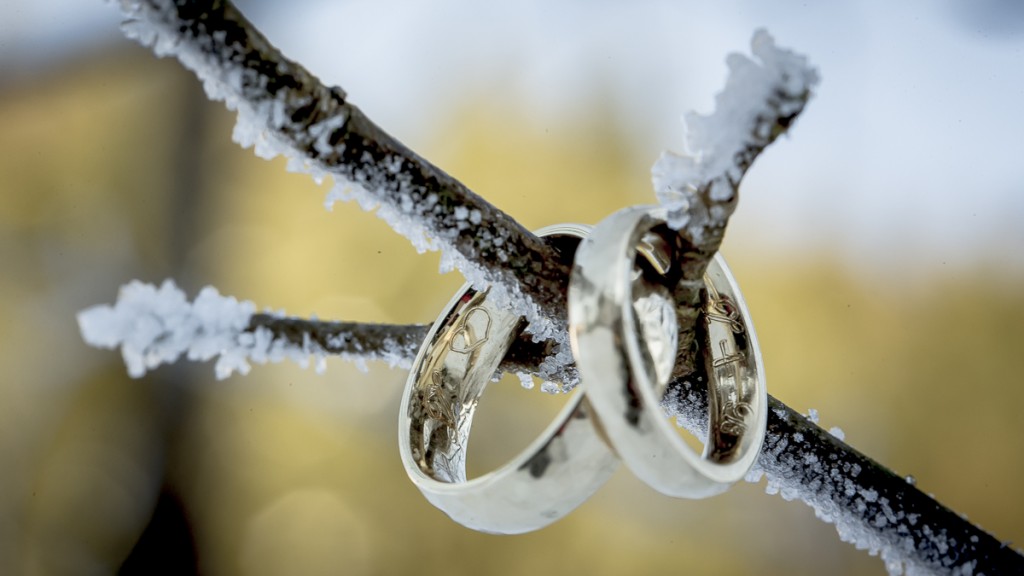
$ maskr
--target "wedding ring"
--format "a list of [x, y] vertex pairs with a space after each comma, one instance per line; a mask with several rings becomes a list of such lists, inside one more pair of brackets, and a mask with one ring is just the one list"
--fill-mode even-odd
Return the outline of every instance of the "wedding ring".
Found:
[[[568, 291], [568, 315], [571, 340], [583, 388], [615, 452], [640, 479], [662, 493], [676, 497], [701, 498], [719, 494], [750, 471], [766, 434], [767, 398], [762, 360], [748, 311], [732, 275], [720, 254], [713, 258], [704, 277], [707, 297], [704, 310], [703, 345], [708, 382], [709, 430], [702, 456], [688, 446], [660, 406], [676, 355], [677, 322], [671, 286], [680, 279], [675, 250], [681, 249], [677, 234], [664, 224], [665, 211], [655, 207], [632, 207], [617, 212], [598, 224], [577, 249]], [[660, 316], [651, 310], [663, 310]]]
[[[474, 411], [481, 396], [517, 335], [524, 327], [523, 317], [507, 306], [496, 306], [488, 301], [488, 290], [478, 292], [466, 284], [457, 293], [431, 328], [414, 361], [402, 398], [399, 420], [399, 442], [402, 461], [411, 480], [431, 502], [457, 522], [479, 531], [507, 534], [521, 533], [539, 529], [561, 518], [581, 504], [605, 482], [618, 465], [618, 460], [595, 427], [593, 412], [581, 390], [576, 392], [541, 436], [504, 466], [477, 478], [466, 479], [466, 451]], [[537, 231], [538, 236], [585, 237], [590, 228], [582, 225], [557, 225]]]

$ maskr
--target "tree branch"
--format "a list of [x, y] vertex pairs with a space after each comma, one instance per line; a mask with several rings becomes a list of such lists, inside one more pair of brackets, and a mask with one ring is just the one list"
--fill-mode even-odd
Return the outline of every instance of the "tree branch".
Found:
[[[430, 327], [430, 324], [402, 325], [320, 321], [266, 314], [254, 314], [244, 332], [254, 332], [265, 329], [273, 333], [275, 339], [283, 339], [297, 347], [311, 343], [320, 347], [325, 353], [347, 357], [361, 357], [365, 360], [385, 360], [374, 356], [375, 351], [387, 348], [391, 342], [396, 343], [396, 360], [393, 365], [404, 369], [409, 368]], [[540, 360], [550, 354], [551, 341], [538, 342], [521, 333], [499, 366], [499, 371], [550, 378], [550, 373], [541, 375]], [[574, 371], [557, 380], [562, 382], [578, 379]]]
[[158, 56], [174, 55], [199, 77], [211, 99], [222, 100], [239, 115], [234, 137], [243, 146], [254, 146], [258, 155], [269, 158], [281, 154], [291, 158], [291, 168], [308, 171], [318, 178], [332, 174], [337, 184], [327, 200], [355, 199], [366, 209], [377, 208], [377, 214], [421, 250], [442, 250], [443, 265], [458, 268], [477, 288], [493, 284], [492, 298], [509, 300], [524, 310], [534, 333], [546, 339], [564, 331], [565, 283], [569, 269], [549, 245], [440, 169], [418, 156], [369, 120], [357, 107], [347, 102], [342, 88], [324, 86], [314, 75], [282, 55], [229, 1], [121, 0], [121, 7], [128, 20], [123, 27], [128, 35], [153, 48]]
[[[341, 88], [326, 87], [302, 67], [284, 58], [228, 1], [122, 0], [127, 32], [162, 55], [173, 54], [202, 80], [209, 95], [240, 113], [234, 139], [265, 157], [284, 154], [292, 159], [290, 167], [337, 178], [329, 199], [354, 199], [383, 218], [420, 249], [440, 249], [447, 265], [456, 267], [476, 286], [492, 285], [492, 293], [522, 308], [537, 336], [564, 341], [564, 293], [569, 267], [564, 257], [468, 189], [391, 138], [347, 101]], [[759, 33], [754, 42], [755, 61], [739, 56], [730, 56], [731, 79], [718, 99], [718, 112], [706, 118], [690, 117], [690, 156], [664, 155], [652, 170], [656, 189], [684, 243], [683, 276], [677, 295], [685, 353], [665, 404], [688, 427], [701, 433], [707, 427], [707, 398], [698, 376], [682, 378], [695, 363], [694, 333], [705, 266], [718, 247], [738, 198], [739, 181], [760, 152], [790, 126], [808, 99], [816, 75], [799, 56], [775, 48], [767, 34]], [[768, 477], [768, 489], [810, 504], [821, 519], [835, 523], [841, 538], [882, 557], [890, 570], [999, 574], [1024, 573], [1024, 558], [773, 398], [767, 438], [751, 480]], [[305, 355], [376, 353], [396, 366], [410, 361], [419, 327], [391, 327], [314, 323], [253, 313], [252, 306], [205, 291], [187, 311], [174, 296], [172, 322], [126, 305], [124, 318], [116, 308], [98, 307], [79, 314], [84, 337], [94, 344], [113, 348], [120, 342], [110, 334], [135, 313], [132, 328], [146, 337], [132, 336], [119, 344], [133, 374], [182, 355], [201, 360], [219, 354], [218, 373], [249, 369], [246, 361], [290, 356], [296, 350]], [[146, 302], [146, 290], [135, 286], [126, 302]], [[537, 350], [527, 350], [516, 358], [538, 360]], [[341, 338], [341, 334], [365, 335], [368, 340]]]
[[[83, 337], [91, 345], [103, 348], [120, 348], [130, 375], [136, 378], [161, 365], [174, 363], [184, 356], [190, 360], [205, 361], [216, 358], [215, 373], [221, 380], [236, 372], [247, 375], [252, 361], [261, 364], [289, 359], [306, 368], [314, 358], [318, 372], [325, 369], [324, 359], [329, 355], [335, 355], [364, 369], [369, 361], [382, 361], [393, 367], [409, 369], [430, 325], [403, 325], [324, 321], [286, 316], [282, 313], [255, 313], [255, 303], [221, 295], [214, 287], [204, 287], [192, 303], [171, 279], [166, 281], [160, 287], [135, 281], [122, 287], [115, 305], [96, 305], [79, 313], [78, 320]], [[521, 333], [498, 370], [546, 378], [556, 377], [559, 382], [575, 382], [579, 379], [574, 366], [565, 367], [561, 373], [542, 369], [542, 360], [551, 353], [552, 341], [537, 341]]]
[[777, 47], [767, 31], [757, 30], [752, 41], [753, 59], [733, 53], [727, 59], [730, 70], [725, 87], [715, 98], [715, 110], [708, 116], [691, 113], [686, 116], [686, 155], [665, 151], [652, 168], [652, 179], [656, 194], [669, 213], [669, 226], [679, 230], [683, 245], [680, 250], [681, 279], [674, 292], [679, 318], [679, 353], [674, 376], [683, 377], [699, 371], [696, 323], [701, 309], [701, 294], [704, 289], [703, 277], [708, 264], [721, 245], [728, 222], [738, 203], [740, 182], [760, 153], [790, 128], [807, 103], [819, 76], [802, 55]]
[[[780, 495], [787, 500], [799, 500], [811, 507], [819, 519], [834, 524], [841, 539], [873, 555], [879, 555], [891, 574], [983, 574], [987, 576], [1024, 573], [1024, 557], [1021, 553], [917, 489], [912, 478], [900, 476], [843, 442], [841, 433], [834, 434], [818, 426], [816, 414], [806, 417], [769, 395], [769, 411], [766, 437], [754, 469], [746, 477], [751, 483], [767, 478], [767, 493]], [[664, 401], [666, 411], [677, 416], [678, 423], [701, 437], [706, 434], [708, 419], [706, 387], [700, 382], [677, 380], [672, 383]]]
[[[768, 493], [779, 493], [787, 500], [799, 499], [813, 508], [820, 519], [835, 524], [841, 538], [872, 554], [880, 555], [892, 572], [924, 570], [950, 574], [970, 566], [974, 572], [989, 575], [1022, 573], [1024, 556], [921, 492], [911, 483], [851, 447], [775, 398], [770, 397], [767, 435], [755, 468], [747, 478], [752, 483], [766, 477]], [[310, 320], [266, 313], [253, 315], [254, 304], [219, 295], [215, 289], [206, 287], [191, 305], [173, 283], [167, 280], [160, 288], [136, 282], [123, 286], [115, 306], [96, 306], [78, 314], [83, 337], [93, 345], [110, 348], [120, 346], [132, 376], [141, 376], [147, 368], [176, 361], [182, 354], [193, 360], [208, 360], [219, 355], [216, 369], [219, 377], [249, 370], [248, 361], [264, 362], [291, 359], [305, 366], [313, 356], [321, 369], [325, 355], [333, 354], [363, 366], [370, 360], [383, 361], [394, 367], [409, 367], [427, 331], [428, 325], [390, 325]], [[707, 393], [702, 381], [688, 378], [673, 380], [663, 403], [668, 413], [676, 416], [680, 424], [702, 438], [706, 433], [708, 418]], [[521, 336], [501, 366], [502, 371], [539, 374], [539, 362], [549, 345]]]

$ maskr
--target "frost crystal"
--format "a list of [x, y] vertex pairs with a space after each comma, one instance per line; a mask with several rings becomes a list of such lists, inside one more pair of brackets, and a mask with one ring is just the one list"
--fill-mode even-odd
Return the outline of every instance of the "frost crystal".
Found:
[[563, 386], [559, 383], [548, 381], [544, 381], [541, 386], [541, 390], [545, 393], [550, 394], [557, 394], [562, 393], [568, 391], [563, 388]]
[[[814, 442], [802, 442], [807, 430], [789, 436], [769, 433], [756, 464], [747, 477], [746, 481], [755, 482], [767, 477], [766, 493], [780, 495], [787, 500], [798, 499], [809, 505], [820, 520], [834, 524], [841, 539], [870, 554], [880, 556], [890, 574], [922, 575], [939, 573], [972, 574], [975, 563], [966, 559], [962, 545], [949, 535], [943, 527], [926, 525], [918, 514], [905, 512], [885, 495], [868, 484], [871, 480], [856, 459], [848, 457], [821, 458]], [[775, 410], [776, 417], [794, 423], [784, 411]], [[817, 422], [817, 411], [810, 410], [809, 420]], [[831, 435], [842, 436], [837, 428], [832, 428]]]
[[[349, 123], [353, 110], [342, 102], [328, 98], [320, 101], [319, 85], [309, 91], [281, 89], [274, 92], [274, 72], [249, 63], [247, 56], [261, 57], [256, 48], [245, 43], [259, 40], [227, 38], [223, 32], [192, 37], [191, 27], [180, 25], [177, 8], [168, 0], [121, 0], [120, 5], [127, 19], [124, 28], [126, 35], [153, 49], [158, 56], [174, 56], [201, 80], [210, 99], [223, 101], [228, 109], [239, 112], [232, 138], [244, 147], [251, 147], [262, 158], [287, 157], [289, 171], [309, 172], [317, 181], [330, 174], [335, 182], [324, 202], [329, 210], [337, 200], [355, 201], [364, 210], [373, 211], [420, 251], [442, 251], [442, 270], [457, 268], [476, 289], [491, 287], [490, 299], [495, 306], [513, 305], [529, 321], [528, 331], [538, 339], [566, 338], [535, 302], [520, 291], [509, 278], [498, 278], [485, 267], [460, 253], [455, 244], [460, 232], [483, 223], [483, 214], [476, 208], [456, 207], [448, 214], [429, 184], [417, 183], [410, 175], [409, 159], [392, 152], [378, 158], [366, 150], [356, 159], [339, 159], [346, 149], [336, 136]], [[497, 262], [509, 262], [512, 257], [504, 247], [507, 239], [485, 228], [475, 231], [475, 245], [488, 248]], [[303, 113], [294, 121], [292, 112], [323, 104], [331, 111], [312, 125], [302, 125]], [[295, 66], [281, 57], [278, 66]], [[296, 146], [293, 140], [308, 141], [308, 146]], [[341, 90], [332, 87], [332, 94]]]
[[[972, 574], [976, 563], [971, 559], [971, 547], [979, 542], [976, 538], [967, 545], [950, 536], [944, 527], [928, 525], [919, 513], [907, 510], [905, 502], [893, 502], [872, 484], [877, 476], [865, 473], [859, 456], [852, 453], [822, 451], [821, 440], [807, 438], [821, 433], [780, 405], [772, 409], [769, 430], [757, 461], [744, 480], [756, 483], [766, 478], [765, 492], [778, 495], [787, 500], [799, 500], [810, 506], [820, 520], [834, 524], [841, 539], [871, 554], [880, 556], [891, 574], [921, 575], [941, 573]], [[708, 418], [707, 405], [688, 382], [679, 388], [670, 388], [662, 402], [666, 412], [698, 437], [706, 436]], [[811, 410], [811, 418], [817, 421], [817, 411]], [[771, 428], [792, 431], [779, 433]]]
[[120, 348], [130, 376], [139, 378], [147, 371], [165, 363], [173, 363], [184, 353], [188, 359], [203, 361], [222, 355], [216, 366], [218, 377], [223, 378], [233, 371], [248, 372], [248, 364], [243, 360], [247, 354], [240, 352], [239, 336], [247, 326], [256, 306], [250, 302], [239, 302], [234, 298], [221, 296], [215, 288], [207, 287], [201, 290], [194, 303], [189, 303], [184, 294], [171, 280], [167, 280], [159, 287], [135, 281], [121, 287], [116, 305], [96, 305], [79, 313], [78, 320], [83, 337], [87, 343], [104, 348]]
[[[678, 229], [685, 229], [696, 242], [702, 242], [705, 227], [716, 222], [723, 224], [729, 214], [724, 204], [733, 199], [735, 188], [753, 157], [777, 135], [803, 107], [811, 88], [818, 80], [816, 71], [809, 66], [804, 56], [776, 47], [771, 36], [765, 30], [758, 30], [752, 40], [752, 53], [757, 62], [741, 54], [730, 54], [727, 59], [729, 74], [725, 88], [716, 96], [714, 113], [706, 116], [690, 112], [685, 118], [685, 154], [665, 151], [652, 167], [652, 179], [657, 197], [670, 212], [670, 225]], [[710, 203], [698, 197], [702, 186], [711, 186], [707, 191]]]
[[819, 420], [819, 415], [817, 410], [811, 407], [808, 411], [807, 419], [812, 423], [818, 424]]
[[[255, 305], [249, 301], [240, 302], [233, 297], [220, 295], [214, 287], [204, 287], [192, 304], [188, 302], [184, 293], [169, 279], [159, 287], [135, 281], [122, 287], [115, 305], [96, 305], [79, 313], [78, 320], [83, 339], [93, 346], [111, 349], [120, 346], [129, 374], [137, 378], [160, 365], [173, 363], [183, 355], [191, 361], [206, 361], [217, 357], [215, 372], [218, 379], [225, 379], [234, 372], [248, 374], [251, 363], [279, 362], [288, 359], [308, 368], [312, 356], [318, 374], [326, 368], [327, 351], [305, 334], [301, 344], [294, 343], [263, 326], [249, 330], [250, 321], [255, 311]], [[338, 355], [365, 370], [367, 360], [383, 360], [393, 367], [407, 368], [412, 357], [395, 340], [385, 340], [381, 348], [363, 352], [351, 333], [333, 335], [332, 347], [336, 350], [351, 348], [350, 352], [343, 351]]]
[[533, 379], [531, 375], [526, 373], [516, 373], [516, 375], [520, 381], [521, 385], [524, 389], [530, 389], [534, 388], [534, 383]]

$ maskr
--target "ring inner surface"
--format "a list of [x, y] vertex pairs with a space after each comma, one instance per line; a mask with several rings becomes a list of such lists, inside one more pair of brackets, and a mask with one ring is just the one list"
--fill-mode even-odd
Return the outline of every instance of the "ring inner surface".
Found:
[[656, 396], [660, 397], [666, 389], [676, 361], [678, 342], [678, 319], [671, 292], [663, 283], [665, 279], [657, 273], [655, 267], [642, 264], [648, 256], [640, 251], [637, 257], [638, 265], [633, 268], [631, 285], [633, 330], [637, 334], [641, 344], [640, 349], [644, 372], [652, 376]]
[[480, 397], [521, 328], [522, 318], [508, 308], [500, 309], [487, 302], [487, 293], [468, 289], [451, 310], [438, 328], [416, 375], [414, 389], [408, 408], [410, 419], [409, 439], [413, 458], [424, 473], [444, 482], [466, 482], [466, 456], [472, 419]]
[[[466, 459], [471, 426], [479, 400], [515, 339], [525, 327], [525, 320], [509, 306], [497, 307], [487, 301], [488, 290], [481, 292], [468, 288], [440, 322], [415, 375], [414, 388], [407, 407], [410, 422], [408, 432], [412, 458], [423, 473], [439, 481], [454, 483], [467, 481]], [[557, 249], [559, 257], [570, 263], [581, 238], [566, 234], [555, 234], [543, 238]]]
[[[729, 463], [742, 455], [746, 430], [757, 423], [752, 404], [756, 392], [756, 369], [753, 365], [745, 326], [728, 280], [717, 264], [712, 262], [705, 276], [704, 307], [698, 333], [709, 381], [709, 396], [710, 429], [703, 447], [703, 457], [716, 462]], [[656, 226], [640, 233], [636, 248], [636, 264], [632, 270], [633, 328], [640, 342], [640, 368], [653, 386], [654, 397], [661, 399], [666, 391], [676, 361], [679, 319], [676, 312], [672, 289], [680, 274], [677, 258], [680, 248], [676, 234], [664, 226]]]
[[758, 369], [745, 322], [731, 282], [717, 263], [713, 262], [709, 267], [705, 279], [704, 325], [705, 329], [704, 348], [705, 365], [711, 381], [708, 392], [709, 408], [711, 412], [709, 438], [705, 456], [714, 461], [726, 463], [739, 459], [756, 434], [747, 431], [758, 424], [756, 414]]

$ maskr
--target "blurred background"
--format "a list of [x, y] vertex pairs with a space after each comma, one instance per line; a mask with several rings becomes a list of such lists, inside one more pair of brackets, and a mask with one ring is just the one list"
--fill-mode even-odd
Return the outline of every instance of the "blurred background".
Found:
[[[334, 359], [323, 376], [292, 365], [256, 366], [250, 375], [216, 382], [209, 365], [176, 365], [131, 381], [117, 353], [87, 348], [79, 336], [74, 314], [87, 306], [113, 302], [122, 283], [173, 278], [192, 296], [206, 283], [261, 306], [319, 318], [405, 323], [431, 321], [461, 282], [457, 274], [437, 275], [437, 254], [420, 255], [376, 218], [351, 204], [323, 210], [324, 188], [232, 143], [233, 114], [206, 100], [195, 77], [122, 37], [116, 7], [102, 2], [5, 0], [0, 12], [0, 574], [275, 574], [508, 573], [883, 574], [883, 563], [844, 543], [806, 507], [745, 483], [709, 501], [672, 500], [645, 487], [624, 470], [576, 513], [539, 533], [493, 537], [463, 529], [429, 505], [406, 478], [396, 451], [395, 420], [405, 373], [375, 364], [367, 374]], [[626, 2], [312, 1], [280, 3], [239, 0], [238, 5], [285, 53], [335, 85], [385, 129], [531, 228], [566, 221], [592, 223], [628, 204], [654, 202], [648, 170], [662, 149], [682, 149], [684, 112], [709, 112], [726, 76], [725, 54], [748, 51], [753, 30], [765, 25], [780, 44], [808, 55], [823, 76], [821, 87], [790, 135], [769, 148], [748, 175], [724, 248], [757, 323], [772, 393], [798, 410], [818, 409], [823, 427], [840, 426], [849, 442], [1005, 541], [1024, 542], [1024, 417], [1024, 165], [1020, 137], [1024, 130], [1024, 4], [1005, 0], [807, 5], [801, 2]], [[483, 471], [526, 444], [564, 400], [503, 383], [484, 397], [471, 457]]]

